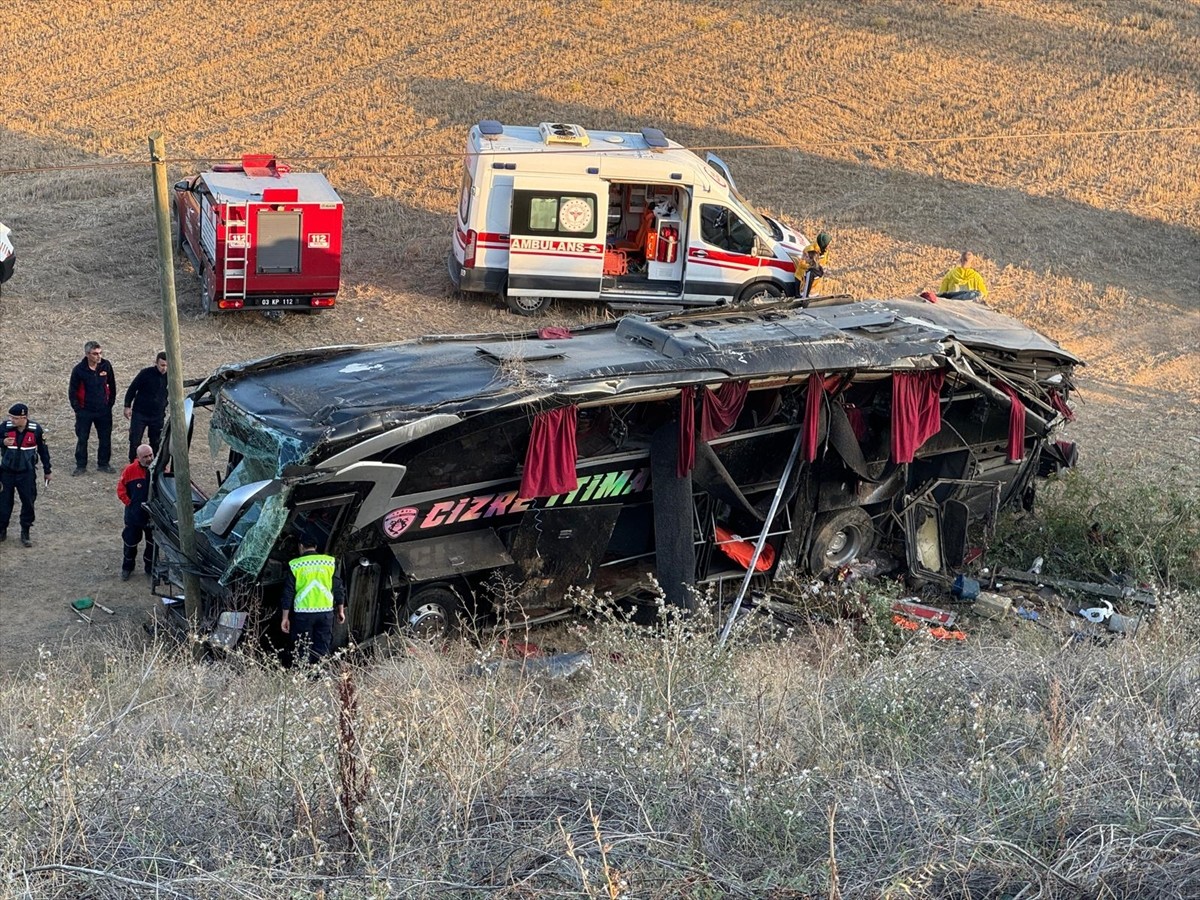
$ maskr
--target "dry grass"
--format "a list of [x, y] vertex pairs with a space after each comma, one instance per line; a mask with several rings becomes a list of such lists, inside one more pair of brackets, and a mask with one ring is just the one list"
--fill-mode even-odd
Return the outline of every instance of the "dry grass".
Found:
[[[715, 649], [713, 622], [674, 622], [655, 634], [611, 623], [578, 631], [573, 639], [591, 650], [593, 665], [567, 682], [514, 674], [469, 676], [499, 648], [486, 645], [475, 658], [416, 647], [317, 680], [254, 666], [196, 667], [154, 647], [76, 648], [61, 656], [43, 651], [27, 682], [0, 690], [0, 864], [4, 896], [39, 897], [747, 897], [1192, 897], [1200, 890], [1200, 824], [1194, 799], [1200, 788], [1200, 746], [1195, 701], [1200, 675], [1191, 647], [1162, 632], [1118, 645], [1067, 644], [1037, 629], [953, 648], [916, 641], [891, 654], [831, 627], [779, 644], [756, 645], [738, 633], [728, 654]], [[1196, 613], [1194, 598], [1165, 614], [1167, 629]]]

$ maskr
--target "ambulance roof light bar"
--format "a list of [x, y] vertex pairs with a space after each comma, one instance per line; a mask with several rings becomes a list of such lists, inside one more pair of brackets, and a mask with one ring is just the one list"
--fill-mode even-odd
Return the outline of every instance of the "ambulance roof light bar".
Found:
[[498, 120], [486, 119], [479, 122], [477, 126], [482, 137], [489, 140], [498, 138], [503, 135], [503, 125]]
[[669, 143], [663, 132], [660, 129], [648, 127], [641, 129], [641, 134], [648, 147], [656, 149], [664, 149], [669, 147]]

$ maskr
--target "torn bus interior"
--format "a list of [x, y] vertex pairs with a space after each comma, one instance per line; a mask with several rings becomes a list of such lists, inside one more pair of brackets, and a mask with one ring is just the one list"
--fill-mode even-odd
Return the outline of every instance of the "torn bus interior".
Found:
[[[429, 337], [397, 344], [300, 350], [217, 370], [190, 397], [196, 420], [192, 452], [199, 572], [210, 617], [255, 603], [271, 614], [300, 528], [317, 528], [339, 563], [348, 589], [347, 628], [339, 638], [363, 641], [395, 625], [435, 633], [450, 631], [462, 615], [486, 616], [515, 606], [534, 618], [571, 608], [573, 587], [636, 599], [656, 580], [671, 603], [693, 604], [696, 585], [713, 585], [718, 598], [734, 591], [752, 564], [756, 590], [790, 574], [836, 570], [877, 547], [889, 549], [915, 573], [939, 579], [963, 562], [969, 531], [1030, 494], [1035, 480], [1073, 462], [1074, 446], [1058, 440], [1059, 426], [1069, 418], [1075, 356], [1015, 320], [972, 302], [929, 303], [915, 298], [640, 317], [557, 332]], [[170, 459], [165, 453], [154, 469], [151, 505], [160, 548], [162, 582], [182, 584]]]

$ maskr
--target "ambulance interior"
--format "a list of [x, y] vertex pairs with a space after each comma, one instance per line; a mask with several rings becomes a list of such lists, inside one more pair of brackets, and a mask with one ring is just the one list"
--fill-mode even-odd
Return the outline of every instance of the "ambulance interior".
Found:
[[606, 244], [604, 266], [605, 286], [618, 286], [650, 281], [682, 283], [684, 224], [687, 218], [689, 198], [686, 192], [673, 185], [611, 183], [609, 189]]

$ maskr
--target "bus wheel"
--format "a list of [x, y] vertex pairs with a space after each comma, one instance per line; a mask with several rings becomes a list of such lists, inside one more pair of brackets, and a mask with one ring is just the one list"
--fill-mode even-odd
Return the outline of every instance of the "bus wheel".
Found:
[[532, 316], [538, 314], [547, 309], [552, 301], [551, 297], [539, 297], [506, 295], [506, 303], [510, 311], [516, 314], [524, 316]]
[[783, 289], [773, 282], [758, 282], [747, 286], [738, 296], [735, 305], [742, 306], [752, 306], [775, 302], [783, 296]]
[[436, 585], [421, 589], [410, 596], [405, 605], [403, 627], [407, 633], [419, 639], [434, 640], [452, 636], [457, 629], [459, 606], [459, 598], [453, 590], [443, 585]]
[[832, 571], [849, 564], [869, 551], [874, 546], [875, 532], [871, 518], [859, 507], [825, 513], [815, 519], [808, 560], [811, 573], [818, 575]]

